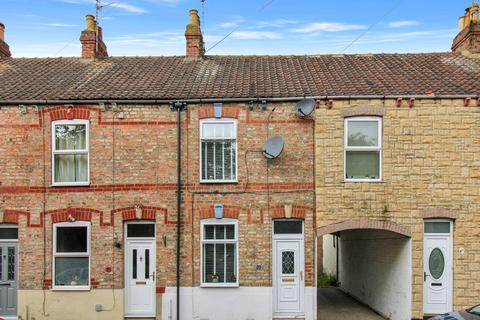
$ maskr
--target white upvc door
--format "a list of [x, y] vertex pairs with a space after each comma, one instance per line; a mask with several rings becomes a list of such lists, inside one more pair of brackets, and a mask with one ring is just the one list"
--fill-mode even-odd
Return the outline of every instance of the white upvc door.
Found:
[[303, 312], [304, 280], [303, 240], [295, 239], [274, 239], [274, 273], [273, 277], [274, 285], [274, 310], [276, 314], [294, 314]]
[[441, 314], [452, 311], [452, 241], [451, 232], [445, 233], [425, 233], [424, 240], [424, 314]]
[[125, 249], [125, 309], [125, 313], [127, 317], [145, 316], [150, 317], [155, 317], [155, 258], [155, 239], [127, 239]]

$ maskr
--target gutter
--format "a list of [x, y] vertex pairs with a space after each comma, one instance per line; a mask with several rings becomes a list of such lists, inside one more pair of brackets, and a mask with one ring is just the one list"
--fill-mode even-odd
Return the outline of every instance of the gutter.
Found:
[[[409, 98], [434, 100], [441, 99], [463, 99], [467, 98], [476, 99], [480, 98], [480, 94], [450, 95], [438, 95], [434, 96], [424, 95], [406, 95], [367, 95], [333, 96], [310, 96], [288, 97], [272, 97], [224, 98], [187, 99], [180, 99], [183, 102], [190, 104], [196, 104], [220, 102], [226, 103], [243, 102], [248, 102], [252, 101], [257, 102], [264, 100], [268, 102], [280, 102], [299, 101], [306, 98], [312, 98], [318, 100], [325, 100], [329, 99], [336, 100], [361, 100], [384, 99], [396, 99], [398, 98], [411, 99]], [[179, 101], [179, 99], [76, 99], [68, 100], [63, 99], [55, 100], [43, 100], [0, 100], [0, 105], [44, 105], [79, 104], [93, 104], [106, 103], [129, 104], [169, 104], [173, 101]]]

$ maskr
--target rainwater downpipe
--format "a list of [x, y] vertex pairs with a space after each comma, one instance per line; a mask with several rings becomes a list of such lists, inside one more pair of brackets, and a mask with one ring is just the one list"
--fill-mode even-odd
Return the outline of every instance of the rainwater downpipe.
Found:
[[182, 193], [181, 150], [181, 112], [186, 109], [186, 103], [178, 101], [176, 102], [171, 102], [170, 105], [172, 110], [177, 112], [177, 226], [176, 231], [177, 235], [176, 240], [176, 319], [180, 320], [180, 256], [180, 250], [181, 222], [181, 199]]

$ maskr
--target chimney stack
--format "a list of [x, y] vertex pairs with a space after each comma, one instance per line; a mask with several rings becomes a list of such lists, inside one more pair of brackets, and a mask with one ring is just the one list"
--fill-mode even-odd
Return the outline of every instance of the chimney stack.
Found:
[[4, 24], [0, 22], [0, 58], [6, 58], [11, 57], [11, 53], [8, 45], [4, 40], [4, 34], [5, 28]]
[[185, 37], [186, 39], [186, 57], [188, 58], [199, 59], [203, 57], [205, 53], [203, 37], [200, 26], [200, 19], [198, 15], [198, 11], [195, 9], [191, 9], [189, 12], [190, 16], [190, 20], [186, 27]]
[[452, 45], [452, 51], [455, 53], [476, 54], [480, 54], [480, 33], [479, 10], [479, 4], [475, 2], [465, 10], [465, 15], [460, 17], [459, 18], [458, 23], [459, 33], [455, 38]]
[[82, 31], [80, 39], [82, 46], [82, 58], [103, 58], [108, 57], [107, 49], [102, 36], [102, 28], [98, 26], [93, 15], [86, 15], [86, 29]]

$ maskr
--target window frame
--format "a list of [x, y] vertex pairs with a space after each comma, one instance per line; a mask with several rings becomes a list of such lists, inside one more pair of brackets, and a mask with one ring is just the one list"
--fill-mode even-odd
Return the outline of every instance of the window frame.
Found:
[[[199, 173], [200, 183], [211, 183], [215, 184], [222, 183], [238, 183], [239, 179], [238, 178], [238, 134], [237, 119], [229, 118], [209, 118], [207, 119], [201, 119], [199, 123], [199, 157], [200, 155], [199, 162]], [[204, 162], [202, 149], [203, 131], [203, 124], [214, 123], [218, 124], [225, 123], [232, 124], [234, 125], [235, 139], [235, 179], [225, 180], [217, 179], [211, 180], [202, 178], [203, 160]]]
[[[344, 167], [343, 176], [344, 182], [383, 182], [383, 118], [379, 116], [356, 116], [354, 117], [349, 117], [344, 119]], [[377, 151], [379, 154], [379, 179], [353, 178], [347, 178], [346, 172], [347, 158], [347, 151], [353, 152], [358, 151]], [[365, 122], [367, 121], [373, 121], [377, 122], [378, 146], [348, 146], [348, 124], [351, 122]]]
[[[51, 186], [86, 186], [90, 185], [90, 145], [89, 141], [90, 121], [81, 119], [74, 119], [70, 120], [60, 120], [52, 121], [51, 136]], [[60, 155], [63, 154], [87, 154], [87, 181], [77, 182], [55, 182], [55, 155]], [[86, 149], [82, 150], [56, 150], [55, 131], [55, 127], [59, 125], [86, 125]]]
[[[239, 277], [240, 279], [239, 270], [240, 272], [239, 263], [239, 240], [238, 220], [234, 219], [207, 219], [201, 221], [200, 226], [200, 287], [212, 288], [216, 287], [229, 288], [234, 288], [239, 287]], [[222, 244], [235, 244], [236, 249], [235, 256], [236, 282], [230, 282], [216, 283], [204, 282], [204, 263], [203, 259], [204, 255], [204, 244], [208, 243], [215, 244], [215, 243]], [[214, 240], [212, 239], [208, 240], [204, 239], [204, 230], [206, 225], [234, 225], [235, 231], [235, 239]]]
[[[53, 232], [52, 255], [52, 290], [61, 291], [89, 291], [91, 288], [91, 223], [86, 221], [76, 221], [74, 222], [61, 222], [53, 224]], [[55, 262], [57, 257], [61, 257], [68, 258], [68, 257], [75, 258], [79, 257], [82, 258], [88, 257], [88, 285], [71, 286], [60, 286], [55, 284]], [[59, 252], [61, 253], [56, 252], [57, 246], [57, 227], [87, 227], [87, 252], [71, 253]]]

